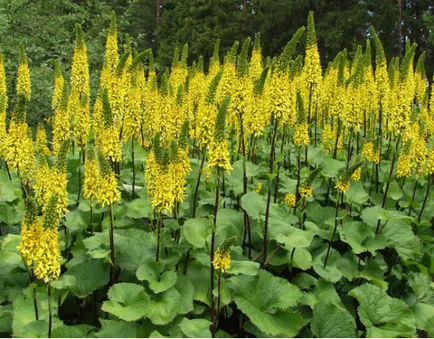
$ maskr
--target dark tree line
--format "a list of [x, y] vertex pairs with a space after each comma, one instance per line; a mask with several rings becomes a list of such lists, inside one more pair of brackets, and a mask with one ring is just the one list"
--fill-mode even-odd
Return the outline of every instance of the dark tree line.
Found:
[[201, 54], [207, 59], [211, 56], [216, 38], [221, 40], [222, 57], [235, 40], [242, 40], [249, 36], [253, 38], [260, 31], [263, 54], [271, 57], [277, 55], [300, 26], [305, 25], [309, 10], [314, 11], [319, 48], [324, 67], [340, 51], [346, 47], [350, 55], [369, 38], [369, 27], [373, 25], [381, 38], [388, 58], [402, 54], [407, 40], [418, 43], [418, 53], [427, 50], [426, 68], [430, 80], [434, 71], [434, 5], [431, 0], [73, 0], [0, 0], [0, 49], [6, 56], [10, 95], [13, 96], [19, 42], [23, 40], [29, 57], [34, 93], [33, 112], [29, 114], [29, 123], [33, 125], [38, 120], [51, 114], [49, 101], [45, 97], [51, 97], [54, 62], [58, 58], [64, 63], [66, 75], [72, 56], [75, 23], [81, 23], [86, 34], [93, 85], [97, 84], [102, 63], [105, 39], [112, 9], [117, 13], [121, 47], [127, 33], [134, 39], [134, 47], [139, 51], [152, 48], [156, 57], [157, 67], [163, 69], [170, 65], [175, 47], [181, 47], [184, 43], [189, 43], [189, 62], [196, 60]]

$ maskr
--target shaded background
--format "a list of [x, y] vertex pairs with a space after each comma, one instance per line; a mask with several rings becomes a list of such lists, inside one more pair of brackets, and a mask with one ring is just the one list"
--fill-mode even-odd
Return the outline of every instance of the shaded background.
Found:
[[59, 58], [68, 77], [73, 51], [75, 23], [82, 24], [88, 49], [93, 92], [97, 88], [103, 60], [105, 41], [110, 19], [110, 13], [113, 9], [117, 15], [120, 47], [125, 40], [125, 34], [129, 34], [134, 40], [134, 47], [141, 51], [148, 48], [153, 48], [158, 70], [163, 70], [170, 65], [174, 49], [188, 42], [189, 46], [189, 63], [203, 54], [205, 61], [211, 56], [216, 38], [221, 38], [221, 57], [235, 40], [242, 40], [248, 36], [253, 38], [260, 31], [263, 56], [276, 56], [299, 27], [305, 25], [309, 10], [314, 11], [320, 53], [324, 67], [340, 51], [346, 47], [351, 57], [359, 44], [363, 46], [369, 35], [370, 24], [375, 27], [383, 43], [387, 58], [401, 55], [407, 39], [418, 44], [416, 59], [423, 50], [427, 51], [426, 68], [430, 81], [434, 70], [434, 3], [428, 0], [216, 0], [9, 0], [0, 0], [0, 51], [5, 54], [9, 95], [12, 103], [15, 86], [19, 42], [24, 41], [31, 71], [32, 83], [32, 101], [29, 107], [28, 122], [31, 126], [51, 116], [51, 101], [54, 73], [54, 61]]

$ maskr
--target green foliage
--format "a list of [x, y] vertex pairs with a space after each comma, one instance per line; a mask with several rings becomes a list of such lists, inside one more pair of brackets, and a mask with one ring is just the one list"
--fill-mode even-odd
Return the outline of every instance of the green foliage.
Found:
[[144, 292], [144, 288], [140, 285], [129, 283], [118, 283], [111, 287], [108, 293], [109, 300], [104, 302], [102, 309], [104, 311], [112, 314], [125, 321], [132, 321], [137, 320], [144, 316], [147, 312], [147, 308], [149, 307], [149, 296]]

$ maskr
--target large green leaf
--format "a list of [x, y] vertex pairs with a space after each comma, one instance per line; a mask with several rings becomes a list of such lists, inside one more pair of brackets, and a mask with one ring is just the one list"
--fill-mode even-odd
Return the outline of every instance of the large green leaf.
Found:
[[147, 261], [139, 267], [136, 273], [137, 278], [141, 281], [148, 281], [151, 290], [156, 293], [160, 293], [165, 291], [174, 286], [177, 280], [177, 275], [175, 271], [164, 271], [164, 264], [153, 261]]
[[[350, 291], [349, 295], [357, 299], [359, 303], [358, 310], [358, 314], [362, 323], [366, 326], [367, 330], [380, 334], [379, 330], [386, 330], [381, 326], [386, 325], [395, 325], [393, 326], [388, 326], [387, 329], [399, 328], [414, 332], [415, 324], [414, 316], [408, 306], [402, 301], [398, 299], [390, 297], [387, 293], [376, 286], [369, 284], [365, 284]], [[374, 329], [371, 327], [378, 327], [378, 329]]]
[[152, 208], [150, 204], [147, 199], [143, 198], [139, 198], [127, 203], [127, 211], [126, 216], [137, 219], [142, 218], [149, 218], [152, 216], [153, 212]]
[[187, 277], [194, 287], [194, 300], [199, 301], [211, 307], [210, 298], [211, 300], [210, 283], [210, 271], [208, 267], [203, 266], [197, 262], [193, 262], [188, 266], [188, 270], [186, 275]]
[[[36, 320], [34, 301], [33, 287], [31, 286], [23, 290], [23, 293], [13, 302], [13, 317], [12, 326], [14, 337], [46, 337], [48, 332], [48, 320], [49, 316], [48, 309], [48, 299], [46, 286], [36, 288], [36, 296], [39, 320]], [[53, 293], [51, 300], [52, 312], [56, 326], [60, 325], [60, 322], [57, 316], [57, 298], [56, 300], [57, 293]]]
[[395, 219], [387, 222], [383, 229], [381, 233], [387, 241], [388, 245], [395, 249], [401, 257], [402, 259], [406, 260], [414, 258], [418, 254], [420, 253], [420, 241], [414, 234], [411, 226], [409, 222], [405, 220], [401, 219]]
[[341, 229], [339, 227], [339, 233], [341, 240], [345, 242], [350, 245], [354, 253], [358, 254], [369, 251], [374, 255], [377, 250], [386, 248], [386, 241], [383, 235], [375, 235], [374, 229], [361, 222], [354, 221], [352, 222], [344, 222]]
[[194, 219], [190, 219], [186, 220], [182, 228], [184, 237], [187, 241], [189, 243], [194, 246], [198, 248], [203, 248], [205, 245], [207, 237], [211, 232], [211, 220], [204, 218], [196, 218]]
[[184, 335], [189, 338], [212, 338], [210, 327], [211, 322], [205, 319], [190, 319], [184, 318], [179, 325]]
[[[96, 290], [106, 285], [109, 280], [109, 264], [105, 261], [88, 258], [79, 264], [72, 267], [68, 270], [60, 277], [59, 282], [60, 286], [63, 286], [79, 298], [84, 298], [92, 293]], [[59, 287], [57, 284], [56, 288]]]
[[130, 323], [122, 321], [116, 321], [103, 319], [99, 319], [101, 324], [101, 328], [99, 332], [95, 334], [96, 337], [103, 338], [136, 338], [137, 327], [133, 324], [135, 323]]
[[[11, 202], [18, 198], [22, 196], [22, 194], [19, 182], [15, 177], [12, 181], [10, 181], [6, 172], [2, 170], [1, 172], [0, 170], [0, 202]], [[4, 142], [3, 139], [2, 142]]]
[[289, 307], [295, 306], [301, 297], [301, 293], [297, 287], [280, 278], [274, 277], [271, 273], [261, 270], [256, 277], [240, 277], [233, 280], [236, 287], [235, 296], [235, 301], [239, 309], [249, 317], [252, 322], [262, 331], [268, 334], [277, 336], [282, 335], [291, 337], [296, 335], [303, 325], [303, 320], [299, 314], [289, 309]]
[[311, 328], [316, 337], [321, 338], [351, 338], [356, 337], [356, 324], [354, 319], [346, 309], [330, 301], [320, 301], [313, 307], [313, 316], [311, 324]]
[[241, 197], [241, 204], [242, 208], [246, 211], [249, 216], [254, 219], [259, 219], [260, 217], [261, 216], [265, 214], [265, 200], [264, 196], [260, 195], [259, 193], [253, 192], [249, 192]]
[[137, 270], [138, 267], [149, 258], [155, 258], [157, 239], [156, 234], [137, 229], [128, 229], [122, 230], [116, 229], [114, 237], [116, 254], [116, 264], [123, 269], [133, 271]]
[[129, 321], [137, 320], [144, 316], [147, 312], [147, 308], [149, 307], [149, 296], [144, 292], [144, 287], [136, 284], [128, 283], [118, 283], [111, 287], [108, 293], [109, 300], [104, 302], [102, 308], [103, 311], [113, 314], [122, 320]]
[[179, 314], [186, 314], [192, 311], [193, 311], [194, 307], [193, 301], [194, 297], [194, 288], [192, 283], [188, 280], [186, 276], [182, 275], [178, 275], [178, 278], [176, 283], [175, 288], [179, 293], [181, 296], [181, 304], [178, 311]]
[[[2, 222], [9, 226], [19, 224], [22, 219], [24, 214], [22, 209], [18, 208], [16, 207], [18, 206], [12, 206], [6, 203], [4, 203], [0, 202], [0, 222]], [[0, 190], [0, 194], [1, 196], [1, 192]]]
[[146, 316], [151, 320], [153, 324], [158, 325], [163, 325], [167, 324], [172, 321], [179, 312], [181, 307], [181, 295], [174, 287], [168, 290], [152, 297]]
[[243, 261], [231, 260], [231, 262], [230, 266], [225, 272], [229, 274], [234, 275], [242, 274], [252, 276], [258, 274], [259, 269], [260, 265], [259, 263], [250, 261]]
[[63, 325], [56, 328], [52, 331], [52, 337], [55, 338], [82, 338], [87, 337], [88, 333], [92, 330], [94, 329], [94, 327], [86, 324], [82, 324], [78, 325], [70, 326]]
[[345, 195], [345, 199], [348, 203], [352, 204], [353, 203], [361, 205], [368, 201], [369, 197], [369, 196], [364, 189], [363, 183], [359, 181], [352, 181], [349, 188], [346, 193]]
[[89, 213], [87, 213], [77, 209], [78, 210], [71, 211], [66, 213], [66, 224], [69, 230], [73, 232], [79, 232], [85, 230], [90, 227], [89, 222]]

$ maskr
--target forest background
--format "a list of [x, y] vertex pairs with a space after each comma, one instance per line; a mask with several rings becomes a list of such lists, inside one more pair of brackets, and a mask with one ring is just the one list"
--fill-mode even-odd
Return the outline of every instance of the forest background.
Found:
[[[427, 51], [426, 67], [428, 79], [432, 80], [434, 69], [434, 3], [430, 0], [0, 0], [0, 51], [5, 54], [10, 103], [14, 101], [16, 75], [18, 63], [19, 43], [23, 42], [28, 56], [32, 82], [32, 97], [28, 114], [28, 123], [34, 131], [39, 121], [47, 121], [52, 114], [51, 107], [55, 62], [58, 58], [62, 62], [67, 78], [73, 54], [75, 24], [80, 22], [85, 33], [91, 76], [91, 87], [95, 92], [98, 87], [99, 74], [102, 67], [106, 35], [112, 10], [116, 13], [121, 47], [125, 41], [127, 33], [133, 40], [134, 46], [139, 52], [152, 47], [156, 60], [156, 67], [161, 75], [170, 65], [174, 50], [187, 42], [189, 46], [189, 63], [203, 55], [207, 61], [211, 57], [216, 39], [221, 39], [220, 52], [222, 58], [235, 40], [242, 41], [247, 37], [254, 37], [260, 32], [263, 55], [270, 57], [278, 55], [297, 29], [303, 25], [310, 9], [314, 12], [319, 49], [323, 70], [336, 54], [346, 47], [351, 59], [358, 45], [364, 45], [366, 39], [370, 36], [369, 27], [374, 25], [384, 46], [386, 57], [401, 56], [407, 39], [418, 44], [418, 52]], [[96, 92], [91, 95], [93, 103]]]

